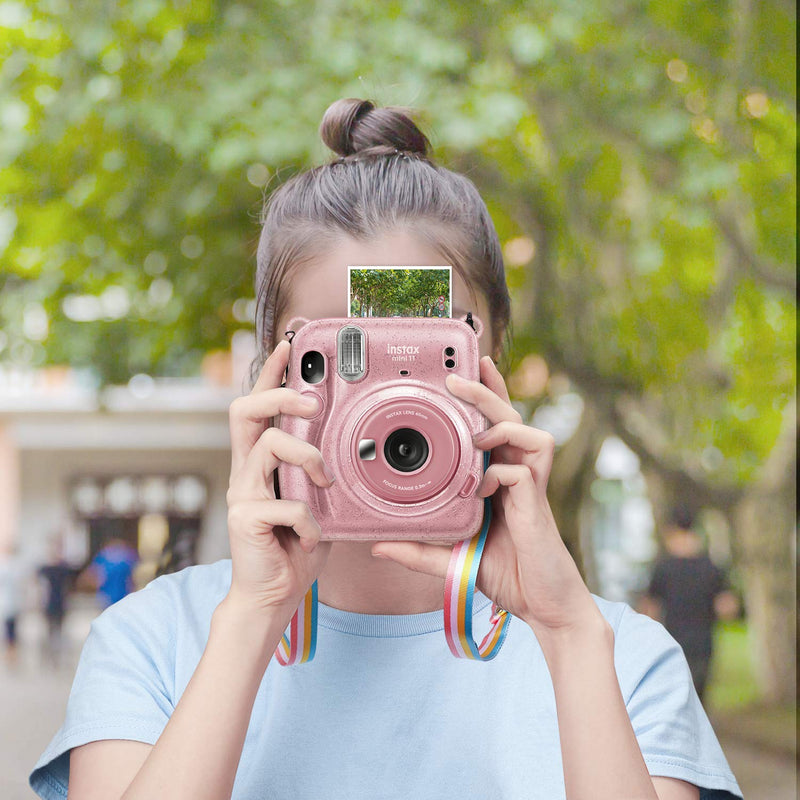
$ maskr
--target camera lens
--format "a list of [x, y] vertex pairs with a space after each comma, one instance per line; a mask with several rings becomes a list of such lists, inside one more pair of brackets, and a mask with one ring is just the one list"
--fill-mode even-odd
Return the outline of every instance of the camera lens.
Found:
[[449, 356], [453, 356], [455, 354], [455, 350], [456, 349], [451, 346], [449, 346], [445, 348], [445, 355]]
[[445, 366], [448, 368], [453, 368], [455, 365], [455, 361], [452, 359], [447, 359], [445, 362]]
[[394, 431], [387, 437], [384, 447], [384, 455], [390, 466], [401, 472], [411, 472], [419, 468], [424, 464], [428, 457], [429, 450], [427, 442], [423, 435], [418, 431], [410, 428], [402, 428]]

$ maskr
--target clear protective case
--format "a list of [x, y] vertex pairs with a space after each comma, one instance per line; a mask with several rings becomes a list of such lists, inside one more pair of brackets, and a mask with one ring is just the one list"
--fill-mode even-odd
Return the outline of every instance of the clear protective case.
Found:
[[337, 478], [329, 488], [317, 487], [300, 466], [280, 462], [277, 469], [280, 498], [304, 501], [322, 528], [322, 540], [398, 540], [454, 542], [472, 537], [480, 530], [485, 502], [473, 494], [483, 475], [483, 451], [475, 448], [470, 437], [486, 428], [487, 420], [477, 408], [450, 393], [444, 381], [451, 372], [470, 380], [480, 380], [478, 337], [482, 329], [482, 321], [470, 315], [469, 319], [433, 318], [331, 318], [309, 321], [298, 319], [289, 323], [291, 345], [285, 386], [318, 397], [322, 409], [312, 419], [282, 414], [279, 428], [316, 446]]

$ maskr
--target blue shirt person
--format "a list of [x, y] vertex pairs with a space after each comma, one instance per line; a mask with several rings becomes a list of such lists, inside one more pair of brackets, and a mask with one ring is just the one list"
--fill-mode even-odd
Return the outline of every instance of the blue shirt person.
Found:
[[[257, 797], [340, 800], [419, 797], [446, 800], [469, 797], [511, 800], [563, 800], [565, 792], [553, 685], [541, 649], [530, 627], [514, 619], [501, 652], [489, 663], [454, 659], [445, 642], [442, 611], [405, 615], [377, 615], [348, 612], [319, 604], [317, 655], [312, 662], [285, 668], [271, 660], [257, 694], [236, 776], [232, 800]], [[231, 587], [230, 559], [159, 577], [106, 610], [94, 620], [78, 666], [63, 724], [42, 754], [29, 777], [30, 784], [39, 797], [54, 800], [67, 797], [70, 749], [94, 740], [126, 739], [155, 744], [193, 675], [206, 645], [213, 611]], [[695, 690], [683, 651], [661, 624], [619, 602], [592, 597], [615, 631], [615, 666], [630, 719], [650, 775], [671, 776], [700, 786], [700, 800], [732, 800], [743, 797]], [[475, 630], [488, 630], [492, 602], [478, 591], [475, 602]]]
[[98, 599], [103, 607], [109, 606], [119, 601], [134, 590], [133, 573], [135, 567], [139, 560], [137, 551], [120, 538], [113, 538], [95, 556], [88, 569], [96, 575], [98, 586]]

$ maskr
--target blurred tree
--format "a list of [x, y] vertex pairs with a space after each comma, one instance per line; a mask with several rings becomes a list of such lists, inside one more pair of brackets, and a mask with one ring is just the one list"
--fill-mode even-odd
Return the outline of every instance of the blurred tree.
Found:
[[[484, 69], [500, 75], [527, 104], [511, 135], [491, 137], [474, 152], [454, 158], [483, 188], [494, 187], [496, 220], [507, 216], [520, 236], [508, 242], [509, 277], [523, 324], [516, 334], [516, 352], [544, 354], [552, 373], [567, 375], [586, 403], [581, 429], [563, 448], [552, 474], [560, 530], [575, 543], [578, 512], [569, 497], [585, 496], [600, 443], [613, 432], [638, 454], [653, 496], [688, 499], [698, 507], [721, 508], [733, 527], [734, 556], [744, 578], [748, 610], [754, 619], [754, 650], [765, 697], [784, 702], [794, 701], [792, 617], [796, 531], [792, 505], [781, 506], [766, 528], [750, 510], [765, 496], [788, 498], [794, 486], [796, 451], [781, 444], [795, 439], [795, 224], [794, 23], [791, 10], [779, 4], [710, 6], [687, 3], [614, 8], [596, 2], [566, 22], [559, 10], [525, 27], [527, 46], [520, 45], [520, 19], [509, 23], [510, 54], [498, 53]], [[765, 488], [760, 464], [777, 463]], [[514, 252], [529, 253], [514, 266]]]
[[[353, 96], [420, 107], [440, 162], [472, 177], [486, 198], [505, 248], [516, 323], [514, 353], [539, 352], [550, 366], [552, 393], [571, 383], [585, 399], [581, 428], [560, 450], [551, 478], [551, 501], [564, 537], [577, 556], [578, 503], [592, 475], [599, 443], [613, 431], [638, 454], [656, 496], [682, 496], [724, 510], [734, 527], [734, 556], [744, 577], [749, 613], [762, 622], [755, 641], [765, 695], [786, 699], [793, 689], [773, 664], [794, 662], [786, 603], [794, 577], [794, 521], [785, 515], [764, 530], [750, 510], [769, 497], [786, 497], [783, 485], [796, 471], [796, 453], [779, 443], [795, 439], [795, 105], [794, 6], [781, 0], [709, 2], [540, 2], [352, 3], [224, 2], [8, 0], [0, 5], [0, 229], [0, 358], [8, 364], [68, 363], [94, 368], [103, 381], [123, 381], [134, 372], [193, 373], [203, 352], [226, 345], [233, 330], [248, 324], [235, 301], [252, 296], [252, 268], [262, 196], [291, 174], [327, 157], [316, 131], [323, 112], [336, 97]], [[770, 559], [752, 558], [765, 536], [771, 541]], [[531, 409], [552, 397], [527, 398]]]

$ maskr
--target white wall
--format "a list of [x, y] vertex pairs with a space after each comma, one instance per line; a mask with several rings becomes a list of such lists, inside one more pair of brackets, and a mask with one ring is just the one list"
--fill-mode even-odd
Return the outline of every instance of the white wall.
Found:
[[227, 532], [227, 510], [225, 496], [229, 480], [230, 455], [228, 450], [76, 450], [60, 449], [52, 451], [36, 450], [23, 451], [20, 455], [20, 486], [21, 490], [18, 534], [22, 551], [27, 555], [38, 560], [46, 557], [46, 542], [69, 515], [68, 487], [72, 478], [82, 475], [101, 475], [193, 473], [204, 476], [208, 486], [208, 503], [199, 541], [198, 560], [203, 564], [230, 557]]

